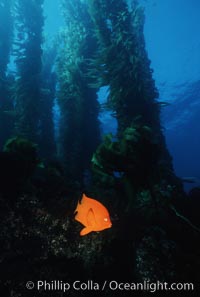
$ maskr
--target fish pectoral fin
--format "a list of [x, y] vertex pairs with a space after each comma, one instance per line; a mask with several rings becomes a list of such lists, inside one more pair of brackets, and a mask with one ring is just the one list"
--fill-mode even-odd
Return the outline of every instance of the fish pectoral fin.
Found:
[[91, 207], [88, 211], [87, 218], [87, 226], [94, 226], [96, 223], [95, 216], [94, 212], [92, 208]]
[[80, 232], [81, 237], [82, 236], [86, 235], [94, 230], [90, 229], [92, 228], [87, 227], [83, 228]]

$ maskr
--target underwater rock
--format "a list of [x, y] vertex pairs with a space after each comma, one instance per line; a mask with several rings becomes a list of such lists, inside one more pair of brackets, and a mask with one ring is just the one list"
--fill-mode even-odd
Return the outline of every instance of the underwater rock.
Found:
[[160, 228], [155, 226], [151, 228], [147, 229], [136, 250], [136, 261], [135, 272], [138, 277], [140, 281], [149, 280], [150, 282], [163, 281], [163, 282], [168, 281], [172, 281], [176, 278], [177, 274], [175, 264], [175, 258], [177, 251], [177, 246], [175, 242], [167, 238], [165, 231]]
[[11, 193], [13, 194], [13, 198], [17, 196], [31, 176], [39, 163], [36, 146], [31, 142], [22, 138], [16, 137], [8, 140], [4, 146], [3, 152], [0, 152], [0, 193], [12, 197]]

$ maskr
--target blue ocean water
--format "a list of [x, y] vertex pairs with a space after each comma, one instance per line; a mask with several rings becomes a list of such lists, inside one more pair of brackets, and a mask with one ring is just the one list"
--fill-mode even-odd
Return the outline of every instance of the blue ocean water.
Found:
[[[146, 43], [146, 47], [154, 73], [154, 77], [160, 96], [159, 101], [170, 103], [162, 108], [161, 116], [164, 134], [165, 134], [168, 148], [173, 158], [174, 169], [179, 177], [194, 177], [195, 185], [200, 185], [200, 127], [199, 123], [200, 111], [200, 39], [199, 31], [200, 25], [200, 0], [140, 0], [139, 2], [144, 6], [146, 19], [144, 30]], [[60, 1], [56, 0], [53, 1], [45, 0], [45, 13], [46, 17], [45, 30], [45, 34], [53, 37], [59, 30], [63, 23], [63, 21], [59, 7]], [[112, 132], [116, 132], [116, 120], [108, 113], [103, 111], [100, 116], [104, 133]], [[102, 88], [99, 92], [99, 98], [100, 102], [104, 102], [108, 92], [107, 88]], [[194, 184], [185, 184], [185, 189], [189, 190]]]
[[[200, 127], [199, 123], [200, 111], [200, 40], [199, 32], [200, 24], [200, 1], [196, 0], [189, 1], [185, 0], [151, 1], [145, 1], [145, 12], [146, 16], [145, 31], [146, 45], [148, 53], [152, 63], [156, 85], [159, 90], [161, 101], [169, 102], [171, 104], [163, 108], [162, 117], [163, 125], [168, 147], [172, 155], [175, 170], [178, 176], [183, 177], [194, 177], [197, 185], [200, 185], [200, 160], [199, 156], [200, 150]], [[186, 191], [195, 184], [185, 184]]]

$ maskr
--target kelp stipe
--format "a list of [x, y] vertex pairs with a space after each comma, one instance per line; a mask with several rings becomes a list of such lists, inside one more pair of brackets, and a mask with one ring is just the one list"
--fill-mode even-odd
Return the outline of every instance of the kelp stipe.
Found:
[[10, 137], [13, 129], [14, 112], [13, 111], [14, 106], [13, 105], [13, 100], [11, 94], [11, 85], [14, 79], [12, 75], [8, 71], [8, 64], [9, 64], [13, 38], [13, 29], [12, 6], [12, 0], [2, 0], [0, 7], [0, 23], [1, 21], [0, 30], [0, 129], [1, 133], [0, 142], [0, 149], [2, 149], [3, 145], [8, 137]]
[[93, 153], [99, 143], [100, 136], [98, 116], [99, 110], [99, 106], [97, 99], [96, 90], [91, 88], [89, 85], [90, 80], [87, 75], [89, 68], [89, 60], [93, 55], [96, 49], [96, 41], [92, 31], [92, 23], [87, 11], [85, 4], [77, 0], [63, 1], [63, 12], [65, 20], [65, 26], [61, 38], [62, 47], [57, 62], [57, 73], [59, 85], [58, 98], [61, 114], [59, 148], [59, 156], [65, 167], [67, 178], [74, 184], [83, 186], [84, 178], [84, 174], [86, 170], [90, 170], [90, 161]]
[[26, 137], [35, 142], [38, 143], [38, 131], [40, 116], [40, 102], [41, 94], [40, 77], [42, 66], [42, 31], [44, 23], [43, 10], [42, 6], [43, 4], [43, 0], [17, 0], [15, 4], [15, 26], [16, 30], [15, 51], [15, 60], [17, 71], [17, 75], [14, 96], [16, 108], [15, 133], [16, 135], [20, 135]]

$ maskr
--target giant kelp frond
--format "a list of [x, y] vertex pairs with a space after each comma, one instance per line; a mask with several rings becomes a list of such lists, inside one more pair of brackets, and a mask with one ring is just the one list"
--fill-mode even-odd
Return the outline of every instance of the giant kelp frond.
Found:
[[119, 131], [124, 129], [132, 120], [135, 117], [139, 114], [144, 118], [147, 124], [155, 127], [158, 122], [159, 108], [157, 114], [152, 112], [152, 117], [147, 119], [145, 107], [147, 101], [150, 109], [154, 110], [154, 101], [157, 96], [157, 93], [151, 73], [150, 65], [145, 48], [143, 33], [144, 17], [143, 9], [138, 5], [137, 1], [132, 2], [131, 12], [127, 1], [118, 1], [106, 0], [88, 1], [87, 2], [89, 12], [93, 20], [95, 28], [95, 33], [98, 41], [99, 49], [91, 64], [91, 72], [88, 74], [92, 75], [93, 83], [95, 87], [95, 75], [97, 85], [110, 85], [110, 91], [107, 104], [109, 109], [116, 112], [119, 125]]
[[29, 138], [38, 141], [38, 128], [40, 109], [40, 75], [42, 67], [42, 29], [44, 24], [43, 9], [43, 0], [18, 0], [15, 2], [16, 32], [16, 38], [14, 52], [17, 71], [16, 87], [14, 95], [15, 97], [17, 117], [15, 124], [15, 133]]
[[12, 0], [1, 0], [0, 3], [0, 129], [1, 133], [0, 142], [0, 148], [1, 148], [6, 139], [11, 135], [13, 127], [13, 122], [11, 117], [5, 112], [8, 111], [13, 112], [13, 103], [10, 92], [10, 87], [13, 80], [13, 77], [10, 75], [8, 67], [9, 63], [12, 46], [13, 36], [13, 30], [12, 7]]
[[0, 23], [1, 21], [0, 30], [0, 54], [1, 52], [0, 59], [0, 79], [1, 79], [5, 76], [6, 68], [9, 62], [11, 46], [12, 38], [13, 36], [12, 31], [13, 27], [12, 12], [12, 1], [10, 0], [1, 0], [0, 5]]
[[89, 61], [92, 57], [96, 47], [96, 41], [93, 34], [91, 24], [91, 19], [87, 12], [86, 5], [80, 0], [73, 1], [63, 1], [63, 13], [66, 24], [62, 31], [62, 41], [59, 53], [57, 59], [57, 74], [59, 83], [58, 96], [58, 101], [61, 112], [60, 139], [60, 149], [59, 154], [65, 166], [67, 175], [75, 184], [75, 181], [82, 182], [85, 169], [88, 170], [91, 156], [99, 140], [98, 113], [99, 108], [97, 100], [96, 90], [90, 88], [87, 74], [89, 67]]

